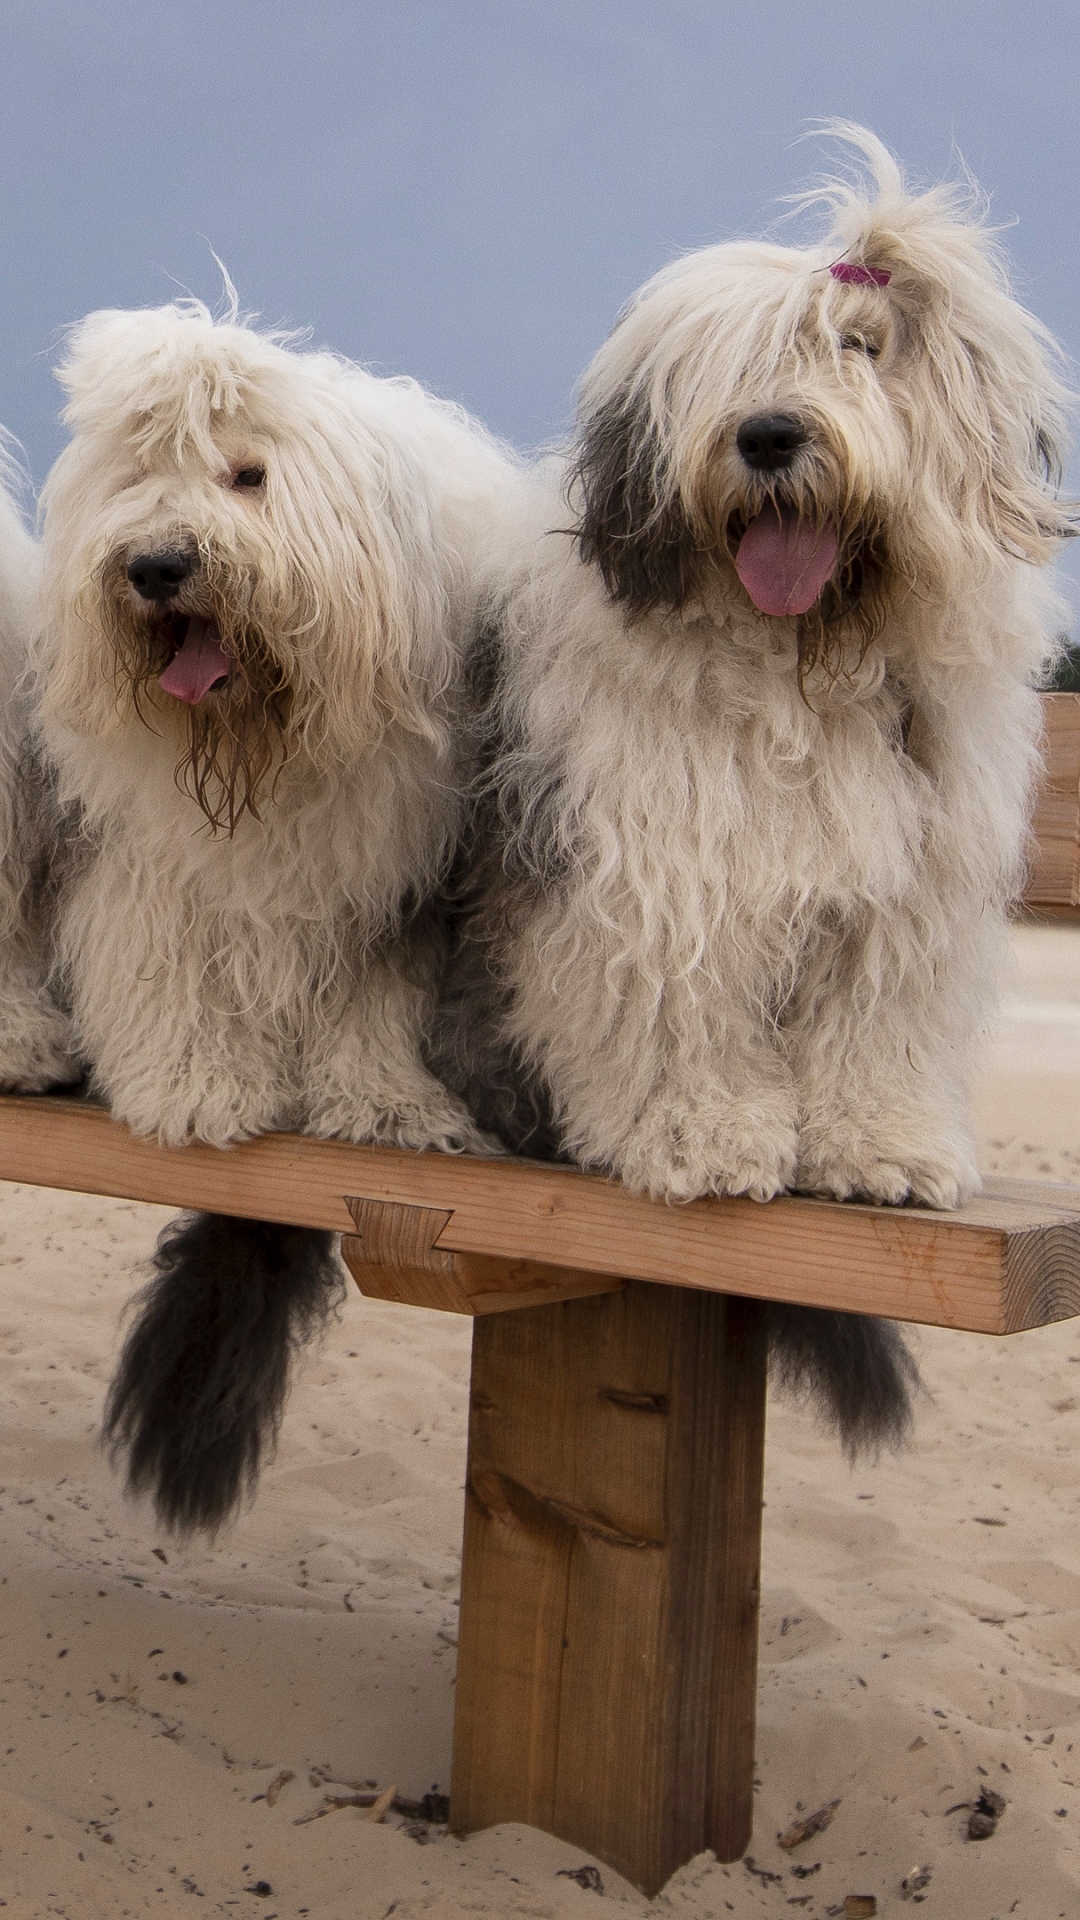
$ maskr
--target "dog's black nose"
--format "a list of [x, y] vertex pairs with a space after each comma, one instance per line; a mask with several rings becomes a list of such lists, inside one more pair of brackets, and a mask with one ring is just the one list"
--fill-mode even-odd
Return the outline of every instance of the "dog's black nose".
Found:
[[127, 566], [127, 578], [140, 596], [153, 602], [165, 602], [175, 597], [185, 579], [193, 572], [195, 564], [194, 556], [179, 550], [169, 550], [135, 556]]
[[794, 416], [776, 413], [751, 416], [740, 425], [735, 439], [738, 450], [747, 465], [754, 469], [774, 471], [789, 466], [798, 448], [804, 444], [808, 436], [801, 422]]

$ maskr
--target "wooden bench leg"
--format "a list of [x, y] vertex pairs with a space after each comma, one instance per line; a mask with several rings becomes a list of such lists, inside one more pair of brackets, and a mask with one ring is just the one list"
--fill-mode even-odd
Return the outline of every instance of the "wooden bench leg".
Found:
[[751, 1829], [766, 1362], [764, 1309], [754, 1300], [633, 1282], [621, 1293], [487, 1317], [475, 1324], [451, 1820], [458, 1833], [513, 1819], [532, 1824], [597, 1854], [651, 1896], [686, 1859], [709, 1847], [725, 1862], [743, 1853]]

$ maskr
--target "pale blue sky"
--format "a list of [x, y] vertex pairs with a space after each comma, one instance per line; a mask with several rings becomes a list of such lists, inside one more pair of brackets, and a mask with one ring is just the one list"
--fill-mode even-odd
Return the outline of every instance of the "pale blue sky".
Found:
[[574, 382], [630, 291], [676, 251], [761, 225], [820, 162], [813, 144], [796, 144], [808, 120], [838, 114], [867, 122], [918, 172], [936, 177], [949, 169], [954, 142], [991, 194], [997, 218], [1019, 222], [1009, 238], [1024, 298], [1080, 354], [1080, 17], [1074, 0], [912, 0], [311, 0], [0, 0], [0, 418], [24, 441], [38, 483], [58, 445], [50, 362], [60, 328], [97, 305], [159, 303], [181, 286], [215, 300], [219, 285], [209, 248], [225, 259], [247, 306], [385, 371], [408, 371], [464, 402], [522, 447], [550, 438], [566, 422]]

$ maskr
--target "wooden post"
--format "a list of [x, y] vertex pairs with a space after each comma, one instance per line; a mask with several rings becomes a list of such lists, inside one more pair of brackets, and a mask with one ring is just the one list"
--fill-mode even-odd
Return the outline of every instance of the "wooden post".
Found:
[[1027, 905], [1039, 911], [1075, 918], [1080, 908], [1080, 698], [1074, 693], [1043, 694], [1044, 746], [1044, 771], [1032, 824], [1036, 847], [1024, 898]]
[[516, 1819], [552, 1832], [605, 1860], [651, 1896], [686, 1859], [709, 1847], [724, 1861], [740, 1856], [751, 1829], [766, 1362], [764, 1308], [752, 1300], [633, 1282], [622, 1293], [487, 1317], [475, 1324], [451, 1821], [458, 1833]]

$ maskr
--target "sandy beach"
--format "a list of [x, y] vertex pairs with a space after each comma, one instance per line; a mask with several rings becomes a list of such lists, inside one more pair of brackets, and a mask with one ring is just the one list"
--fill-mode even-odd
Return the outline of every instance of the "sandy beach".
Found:
[[[1007, 1341], [930, 1330], [915, 1335], [928, 1389], [911, 1451], [852, 1471], [804, 1413], [774, 1400], [770, 1409], [755, 1833], [747, 1861], [724, 1867], [702, 1855], [649, 1903], [600, 1862], [601, 1893], [569, 1877], [588, 1857], [531, 1829], [509, 1825], [463, 1840], [398, 1813], [377, 1824], [351, 1806], [308, 1820], [331, 1793], [391, 1784], [409, 1798], [448, 1788], [470, 1324], [350, 1297], [341, 1319], [297, 1379], [279, 1452], [252, 1511], [214, 1546], [179, 1550], [120, 1491], [95, 1437], [123, 1305], [167, 1213], [150, 1207], [5, 1186], [0, 1211], [0, 1902], [5, 1919], [117, 1920], [128, 1915], [378, 1920], [469, 1915], [600, 1918], [604, 1911], [708, 1920], [843, 1914], [847, 1895], [874, 1895], [880, 1915], [922, 1911], [929, 1920], [1071, 1920], [1080, 1910], [1080, 1543], [1076, 1457], [1080, 1441], [1080, 1324], [1062, 1324]], [[1017, 929], [1014, 978], [977, 1093], [976, 1114], [985, 1169], [1080, 1183], [1080, 926]], [[787, 1854], [776, 1838], [799, 1814], [839, 1799], [829, 1830]], [[967, 1840], [968, 1807], [985, 1787], [1008, 1801], [992, 1839]], [[930, 1877], [905, 1900], [900, 1883], [925, 1868]]]

